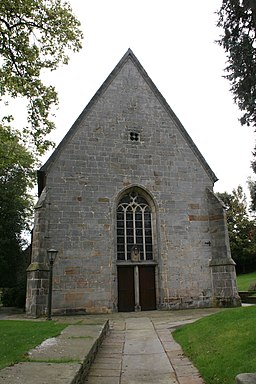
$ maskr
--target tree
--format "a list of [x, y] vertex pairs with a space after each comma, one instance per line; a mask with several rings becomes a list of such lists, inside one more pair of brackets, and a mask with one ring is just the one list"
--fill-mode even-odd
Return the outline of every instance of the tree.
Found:
[[237, 189], [233, 189], [232, 194], [228, 194], [227, 192], [217, 194], [218, 196], [223, 202], [226, 207], [228, 229], [229, 233], [231, 251], [232, 257], [236, 263], [238, 272], [246, 272], [256, 268], [256, 222], [254, 219], [250, 219], [247, 210], [246, 198], [241, 185]]
[[[54, 128], [54, 124], [51, 120], [51, 107], [58, 103], [57, 93], [54, 87], [45, 85], [40, 76], [47, 70], [54, 71], [61, 63], [68, 64], [68, 50], [79, 51], [81, 47], [82, 33], [80, 29], [80, 23], [73, 14], [69, 4], [60, 0], [1, 0], [0, 5], [0, 76], [1, 80], [0, 89], [0, 102], [1, 110], [15, 98], [23, 97], [27, 100], [27, 124], [23, 129], [23, 138], [24, 142], [28, 140], [34, 144], [40, 155], [52, 144], [45, 137]], [[5, 126], [6, 119], [10, 122], [12, 116], [3, 116], [2, 126]]]
[[[226, 68], [227, 75], [225, 76], [230, 82], [234, 100], [243, 114], [240, 119], [241, 124], [244, 125], [256, 127], [256, 0], [223, 0], [222, 5], [218, 12], [218, 26], [223, 29], [223, 34], [218, 42], [224, 49], [227, 54], [227, 60], [228, 64]], [[256, 210], [256, 182], [250, 179], [249, 185], [252, 202], [251, 209]], [[256, 173], [256, 147], [255, 147], [252, 164], [253, 171]]]
[[[21, 233], [28, 228], [32, 210], [32, 198], [29, 191], [35, 180], [34, 169], [38, 156], [44, 153], [52, 144], [46, 137], [54, 127], [52, 119], [52, 107], [58, 104], [57, 92], [54, 87], [43, 82], [42, 78], [46, 76], [47, 71], [53, 71], [61, 64], [68, 64], [68, 51], [79, 51], [81, 47], [82, 35], [80, 28], [80, 23], [73, 14], [70, 6], [67, 2], [60, 0], [1, 0], [0, 5], [0, 107], [1, 114], [0, 119], [0, 287], [13, 287], [22, 282], [24, 288], [24, 279], [20, 279], [20, 269], [25, 270], [25, 260], [26, 256], [23, 251], [24, 240]], [[27, 104], [27, 122], [19, 126], [14, 119], [15, 106], [12, 105], [15, 100], [19, 103], [24, 99]], [[9, 124], [18, 126], [19, 131], [12, 129]]]
[[22, 236], [24, 230], [28, 230], [32, 213], [32, 199], [29, 191], [35, 178], [34, 168], [35, 160], [28, 150], [22, 145], [18, 137], [18, 133], [6, 128], [0, 127], [0, 287], [11, 287], [16, 285], [18, 278], [19, 267], [23, 264], [22, 255], [22, 246], [25, 244]]
[[255, 0], [223, 0], [222, 6], [218, 12], [219, 19], [217, 25], [222, 28], [224, 33], [218, 42], [224, 49], [227, 54], [228, 64], [226, 68], [227, 75], [225, 77], [231, 82], [231, 91], [234, 96], [234, 100], [240, 109], [244, 113], [240, 119], [241, 124], [256, 127], [256, 38], [256, 4]]
[[247, 182], [251, 198], [251, 203], [250, 208], [251, 212], [256, 212], [256, 182], [254, 181], [250, 178], [248, 178]]

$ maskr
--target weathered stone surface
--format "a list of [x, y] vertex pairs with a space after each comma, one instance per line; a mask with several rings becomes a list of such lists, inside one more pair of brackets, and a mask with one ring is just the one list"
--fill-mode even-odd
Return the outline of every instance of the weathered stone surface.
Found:
[[67, 384], [71, 384], [74, 378], [79, 371], [81, 365], [76, 363], [63, 364], [45, 363], [38, 363], [21, 363], [16, 365], [12, 367], [5, 368], [0, 371], [0, 383], [3, 384], [41, 384], [58, 383]]
[[[70, 326], [56, 339], [77, 340], [79, 350], [82, 337], [84, 344], [91, 345], [90, 353], [84, 356], [84, 361], [79, 363], [70, 361], [73, 355], [74, 346], [68, 343], [65, 346], [65, 356], [69, 356], [69, 364], [63, 358], [63, 354], [59, 348], [58, 365], [53, 362], [32, 362], [19, 364], [0, 370], [0, 384], [45, 384], [50, 382], [54, 384], [87, 384], [151, 383], [174, 384], [205, 384], [193, 364], [183, 355], [181, 348], [173, 339], [170, 330], [179, 326], [196, 320], [204, 316], [212, 315], [220, 310], [219, 309], [207, 309], [180, 311], [157, 311], [141, 312], [132, 314], [117, 313], [109, 315], [80, 316], [78, 325], [78, 317], [69, 317]], [[102, 349], [100, 345], [108, 329], [109, 321], [99, 332], [100, 326], [108, 316], [111, 317], [110, 330], [103, 342]], [[24, 314], [15, 313], [8, 308], [9, 317], [6, 313], [4, 318], [24, 318]], [[143, 344], [153, 347], [148, 349], [142, 354], [137, 354]], [[113, 353], [113, 345], [124, 346], [117, 353]], [[146, 333], [138, 332], [136, 338], [131, 339], [130, 332], [146, 331]], [[165, 351], [165, 344], [173, 343], [173, 348], [168, 348], [172, 351]], [[51, 339], [45, 344], [49, 344], [48, 355], [51, 360]], [[59, 322], [67, 322], [67, 317], [60, 317]], [[133, 347], [125, 348], [125, 344], [133, 343]], [[162, 349], [159, 349], [159, 340], [161, 341]], [[95, 360], [90, 371], [89, 368], [93, 360]], [[92, 323], [96, 328], [94, 333]], [[129, 355], [124, 351], [130, 351]], [[156, 342], [156, 347], [152, 346]]]
[[[162, 309], [173, 309], [231, 305], [240, 305], [236, 287], [235, 268], [231, 258], [224, 212], [220, 202], [213, 193], [213, 187], [216, 177], [173, 112], [152, 82], [132, 52], [129, 50], [80, 116], [47, 163], [40, 169], [39, 176], [44, 188], [36, 207], [32, 254], [32, 263], [46, 263], [47, 248], [56, 248], [58, 253], [53, 272], [53, 296], [52, 307], [54, 313], [106, 313], [118, 310], [117, 242], [116, 237], [116, 209], [120, 198], [134, 188], [143, 195], [152, 209], [153, 237], [153, 256], [156, 281], [155, 285], [156, 307]], [[44, 314], [47, 300], [47, 277], [44, 271], [39, 271], [36, 277], [33, 271], [28, 271], [27, 313], [36, 316]], [[131, 134], [138, 136], [139, 141], [131, 140]], [[225, 271], [218, 266], [228, 266]]]
[[93, 361], [99, 348], [109, 329], [109, 321], [103, 321], [101, 325], [69, 325], [58, 337], [45, 340], [45, 341], [27, 354], [31, 362], [25, 363], [20, 363], [0, 370], [0, 384], [46, 384], [50, 383], [57, 384], [83, 384]]
[[102, 333], [104, 336], [108, 328], [108, 323], [102, 325], [71, 325], [64, 329], [59, 337], [48, 339], [34, 349], [29, 352], [29, 359], [33, 361], [50, 361], [48, 362], [59, 360], [59, 362], [68, 360], [71, 361], [79, 361], [83, 363], [85, 356], [89, 355], [92, 348], [93, 342], [99, 338]]
[[237, 375], [235, 380], [236, 382], [236, 384], [256, 384], [256, 373], [242, 373], [238, 375]]

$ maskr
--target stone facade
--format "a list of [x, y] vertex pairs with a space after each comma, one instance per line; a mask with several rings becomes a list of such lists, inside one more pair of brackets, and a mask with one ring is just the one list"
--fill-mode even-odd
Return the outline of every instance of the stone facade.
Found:
[[[131, 288], [127, 288], [134, 304], [134, 311], [146, 308], [153, 309], [142, 296], [144, 290], [146, 295], [153, 289], [155, 307], [161, 309], [205, 307], [220, 305], [236, 306], [240, 304], [236, 286], [235, 266], [231, 257], [224, 209], [212, 191], [216, 177], [176, 116], [166, 102], [130, 49], [129, 49], [71, 128], [61, 143], [38, 173], [40, 199], [36, 207], [32, 251], [32, 262], [28, 270], [27, 301], [27, 315], [38, 316], [45, 313], [47, 304], [47, 248], [56, 248], [59, 252], [54, 266], [53, 287], [53, 313], [97, 313], [117, 311], [123, 306], [120, 302], [123, 290], [120, 284], [132, 279]], [[144, 216], [145, 205], [150, 213], [150, 229], [146, 227], [146, 218], [142, 220], [133, 234], [135, 243], [141, 241], [140, 256], [147, 247], [150, 252], [133, 261], [129, 255], [129, 237], [117, 241], [117, 208], [119, 203], [130, 197], [136, 200], [139, 195], [142, 202], [139, 207]], [[148, 278], [141, 277], [153, 270], [153, 288], [145, 288]], [[124, 230], [128, 233], [127, 226], [133, 223], [126, 221]], [[142, 230], [144, 237], [135, 237]], [[116, 255], [122, 249], [118, 261]], [[130, 269], [131, 279], [126, 273]], [[130, 203], [131, 211], [135, 205]]]

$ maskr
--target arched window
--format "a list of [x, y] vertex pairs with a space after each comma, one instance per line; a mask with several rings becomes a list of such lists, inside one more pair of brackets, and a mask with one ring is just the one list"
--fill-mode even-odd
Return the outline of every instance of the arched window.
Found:
[[132, 191], [123, 197], [120, 201], [117, 208], [117, 260], [131, 260], [132, 249], [136, 246], [139, 250], [140, 256], [140, 260], [153, 260], [152, 212], [150, 207], [146, 200], [136, 192]]

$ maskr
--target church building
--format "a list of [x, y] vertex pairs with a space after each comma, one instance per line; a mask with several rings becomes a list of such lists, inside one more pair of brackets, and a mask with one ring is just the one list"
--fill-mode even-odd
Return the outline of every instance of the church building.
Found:
[[108, 313], [118, 311], [139, 311], [159, 309], [165, 310], [221, 306], [240, 306], [236, 283], [235, 264], [231, 257], [225, 213], [222, 203], [212, 191], [217, 178], [179, 120], [131, 50], [129, 49], [85, 108], [54, 152], [38, 172], [39, 199], [36, 205], [32, 247], [32, 259], [28, 270], [26, 312], [30, 316], [37, 317], [46, 314], [47, 308], [49, 266], [47, 259], [47, 250], [53, 248], [59, 252], [53, 267], [52, 304], [53, 314]]

